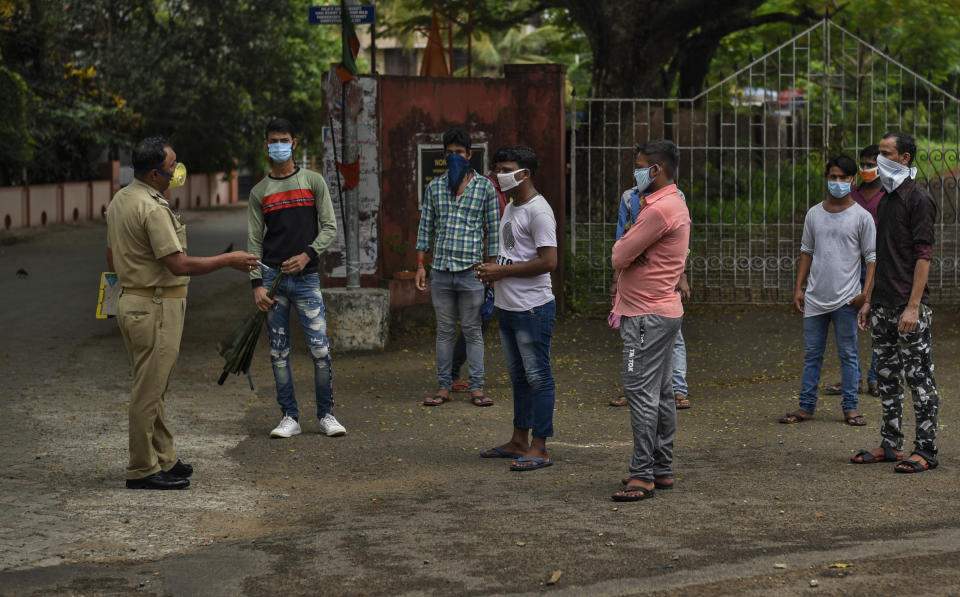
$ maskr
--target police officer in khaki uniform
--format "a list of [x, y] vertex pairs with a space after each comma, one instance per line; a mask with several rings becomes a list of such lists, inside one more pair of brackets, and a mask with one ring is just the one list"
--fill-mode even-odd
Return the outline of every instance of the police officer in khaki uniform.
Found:
[[132, 489], [185, 489], [194, 468], [178, 459], [171, 434], [163, 420], [164, 396], [169, 378], [178, 356], [184, 320], [189, 276], [208, 273], [228, 266], [247, 273], [257, 267], [257, 256], [240, 251], [209, 257], [190, 257], [186, 255], [185, 227], [173, 213], [162, 194], [169, 186], [178, 165], [175, 153], [167, 140], [156, 136], [140, 141], [131, 154], [136, 179], [116, 194], [106, 212], [108, 231], [107, 261], [123, 288], [117, 307], [117, 318], [133, 370], [133, 384], [129, 409], [129, 462], [126, 472], [126, 487]]

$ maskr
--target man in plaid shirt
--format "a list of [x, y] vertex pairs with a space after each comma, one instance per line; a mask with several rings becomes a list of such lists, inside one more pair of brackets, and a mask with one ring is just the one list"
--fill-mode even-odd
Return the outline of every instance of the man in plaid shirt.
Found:
[[484, 284], [476, 277], [474, 266], [486, 261], [493, 262], [498, 252], [499, 204], [493, 183], [470, 167], [471, 147], [470, 135], [464, 129], [454, 128], [444, 132], [443, 142], [448, 170], [446, 175], [436, 177], [426, 187], [417, 239], [417, 270], [415, 282], [419, 291], [427, 288], [425, 261], [427, 253], [433, 249], [430, 289], [437, 320], [436, 353], [438, 388], [434, 395], [423, 402], [427, 406], [437, 406], [450, 399], [452, 362], [458, 317], [466, 341], [470, 396], [475, 406], [489, 406], [493, 401], [483, 395], [484, 351], [480, 311], [484, 298]]

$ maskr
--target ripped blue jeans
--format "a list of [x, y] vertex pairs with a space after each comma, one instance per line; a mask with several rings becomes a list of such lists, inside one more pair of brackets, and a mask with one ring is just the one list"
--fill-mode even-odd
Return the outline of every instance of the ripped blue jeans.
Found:
[[[318, 420], [333, 411], [332, 385], [333, 373], [328, 339], [326, 333], [325, 311], [317, 273], [302, 275], [285, 275], [273, 297], [277, 300], [268, 313], [267, 322], [270, 344], [270, 354], [277, 391], [277, 400], [284, 415], [298, 420], [299, 414], [290, 366], [291, 343], [290, 338], [290, 309], [291, 303], [296, 310], [304, 332], [314, 365], [315, 389]], [[276, 272], [266, 271], [263, 276], [264, 285], [269, 288], [276, 276]]]

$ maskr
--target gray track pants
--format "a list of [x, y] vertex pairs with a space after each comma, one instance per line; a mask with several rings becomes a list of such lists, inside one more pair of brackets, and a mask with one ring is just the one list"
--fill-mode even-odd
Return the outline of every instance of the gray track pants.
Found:
[[676, 335], [681, 326], [682, 318], [669, 318], [653, 315], [643, 315], [631, 317], [622, 317], [620, 331], [623, 342], [623, 386], [630, 410], [634, 442], [634, 448], [629, 470], [631, 478], [646, 480], [663, 477], [672, 477], [673, 445], [676, 429], [676, 411], [672, 383], [672, 352]]

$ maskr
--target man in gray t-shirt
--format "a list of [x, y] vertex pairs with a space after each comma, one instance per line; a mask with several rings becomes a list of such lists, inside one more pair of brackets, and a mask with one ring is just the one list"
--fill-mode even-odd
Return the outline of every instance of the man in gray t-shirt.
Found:
[[863, 427], [867, 421], [858, 412], [857, 384], [859, 377], [859, 364], [857, 350], [857, 312], [867, 298], [862, 292], [859, 278], [861, 257], [866, 264], [866, 288], [872, 286], [876, 258], [875, 243], [875, 226], [872, 216], [851, 198], [850, 189], [858, 167], [850, 156], [842, 155], [830, 159], [826, 169], [829, 195], [826, 200], [810, 208], [805, 218], [794, 300], [795, 307], [804, 314], [805, 353], [798, 410], [784, 416], [778, 421], [787, 425], [813, 419], [817, 403], [817, 393], [829, 325], [833, 321], [842, 373], [842, 407], [846, 424]]

